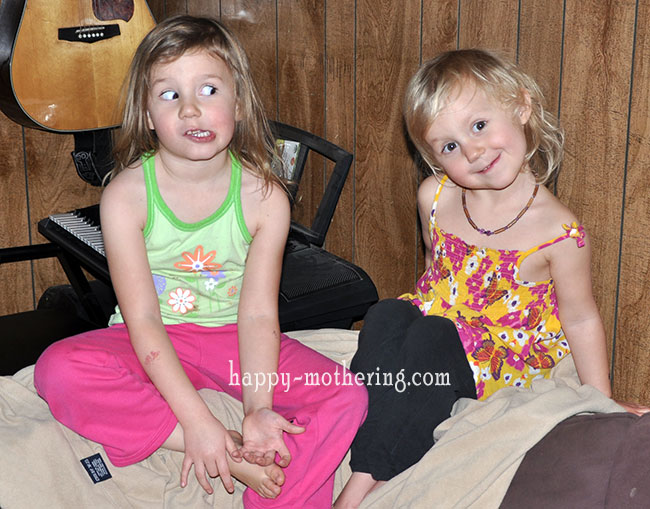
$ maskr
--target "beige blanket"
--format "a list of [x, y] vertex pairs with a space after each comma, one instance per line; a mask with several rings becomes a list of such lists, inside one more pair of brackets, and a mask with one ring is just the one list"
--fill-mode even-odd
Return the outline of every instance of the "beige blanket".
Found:
[[[182, 454], [161, 450], [141, 463], [119, 469], [108, 462], [101, 446], [84, 439], [62, 426], [52, 418], [47, 406], [36, 394], [32, 382], [33, 368], [29, 367], [10, 377], [0, 377], [0, 505], [3, 509], [72, 508], [160, 508], [165, 507], [220, 508], [241, 508], [242, 485], [237, 485], [236, 495], [228, 495], [216, 479], [214, 495], [207, 495], [192, 476], [186, 489], [179, 488]], [[485, 402], [464, 400], [457, 404], [455, 415], [440, 425], [436, 432], [438, 443], [421, 461], [370, 495], [362, 506], [367, 508], [422, 507], [497, 507], [524, 454], [558, 422], [575, 413], [621, 411], [620, 407], [590, 387], [579, 387], [571, 361], [564, 360], [555, 379], [537, 382], [531, 391], [504, 389]], [[356, 348], [357, 332], [331, 329], [327, 330], [294, 332], [289, 334], [338, 362], [349, 362]], [[212, 391], [200, 391], [211, 409], [227, 428], [238, 429], [242, 418], [241, 404], [228, 396]], [[100, 452], [113, 478], [94, 484], [79, 461]], [[339, 492], [350, 473], [347, 457], [337, 471], [335, 494]]]

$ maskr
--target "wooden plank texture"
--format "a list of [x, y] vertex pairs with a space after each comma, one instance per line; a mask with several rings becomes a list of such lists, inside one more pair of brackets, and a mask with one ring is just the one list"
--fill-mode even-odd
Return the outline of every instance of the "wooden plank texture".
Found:
[[[325, 138], [354, 154], [355, 136], [355, 98], [354, 94], [355, 80], [354, 66], [355, 62], [355, 11], [354, 4], [346, 0], [330, 0], [327, 4], [325, 23], [326, 27], [325, 40], [326, 57], [325, 94]], [[327, 247], [336, 254], [348, 260], [354, 260], [354, 181], [356, 164], [354, 160], [338, 204], [327, 238]]]
[[403, 128], [402, 105], [406, 84], [419, 65], [419, 39], [420, 4], [415, 2], [398, 3], [387, 0], [359, 0], [357, 4], [356, 115], [355, 233], [356, 261], [367, 270], [377, 286], [381, 298], [394, 297], [413, 288], [412, 267], [403, 267], [416, 259], [416, 185]]
[[[647, 311], [650, 298], [650, 254], [649, 246], [650, 216], [650, 134], [650, 33], [648, 23], [650, 19], [650, 0], [641, 0], [639, 4], [632, 94], [627, 172], [624, 207], [624, 223], [621, 259], [621, 275], [615, 348], [614, 379], [614, 391], [616, 396], [626, 400], [650, 402], [650, 316]], [[618, 173], [610, 178], [622, 178]]]
[[198, 16], [208, 16], [219, 19], [221, 15], [221, 0], [186, 0], [186, 13]]
[[566, 156], [558, 181], [558, 197], [569, 206], [583, 223], [591, 237], [593, 257], [592, 262], [594, 290], [606, 330], [610, 350], [613, 333], [616, 299], [623, 184], [630, 75], [632, 58], [635, 3], [627, 0], [606, 2], [577, 0], [568, 0], [566, 4], [566, 25], [572, 28], [565, 33], [562, 92], [561, 119], [566, 132]]
[[159, 21], [165, 18], [180, 14], [188, 14], [188, 0], [165, 0], [164, 5], [164, 17], [157, 20]]
[[459, 0], [423, 0], [422, 23], [422, 44], [421, 42], [422, 61], [427, 60], [433, 57], [440, 52], [456, 49], [458, 43], [459, 17]]
[[533, 0], [522, 0], [519, 25], [518, 51], [517, 60], [522, 69], [530, 75], [537, 83], [541, 89], [547, 102], [547, 109], [557, 115], [559, 107], [560, 83], [562, 64], [564, 0], [549, 0], [543, 3]]
[[147, 3], [153, 16], [156, 21], [159, 21], [165, 18], [165, 0], [147, 0]]
[[[30, 244], [24, 163], [23, 155], [22, 128], [4, 116], [0, 116], [0, 158], [2, 165], [0, 172], [0, 249]], [[7, 314], [30, 309], [33, 305], [32, 274], [30, 262], [21, 262], [0, 265], [0, 284], [4, 288], [10, 289], [0, 301], [0, 314]]]
[[460, 21], [459, 48], [479, 47], [501, 52], [512, 59], [516, 58], [517, 36], [517, 26], [519, 6], [519, 0], [475, 0], [469, 1], [465, 0], [460, 2]]

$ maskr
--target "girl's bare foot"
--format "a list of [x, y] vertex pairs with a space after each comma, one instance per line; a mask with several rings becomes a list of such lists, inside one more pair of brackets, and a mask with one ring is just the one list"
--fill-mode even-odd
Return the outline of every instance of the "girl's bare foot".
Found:
[[338, 497], [333, 506], [334, 509], [355, 509], [359, 507], [361, 503], [368, 493], [385, 483], [385, 481], [376, 481], [369, 473], [359, 472], [353, 472], [340, 495]]
[[[281, 467], [274, 463], [267, 466], [263, 466], [249, 463], [244, 459], [240, 462], [235, 462], [227, 454], [228, 463], [232, 476], [253, 490], [262, 497], [269, 498], [276, 498], [280, 493], [285, 480], [285, 476]], [[229, 430], [230, 435], [237, 446], [241, 447], [243, 443], [241, 434], [233, 430]]]

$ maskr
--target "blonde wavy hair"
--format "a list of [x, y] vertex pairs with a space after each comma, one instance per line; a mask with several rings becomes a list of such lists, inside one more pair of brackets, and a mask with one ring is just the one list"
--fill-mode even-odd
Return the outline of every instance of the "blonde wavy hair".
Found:
[[247, 55], [238, 40], [228, 29], [215, 19], [185, 15], [180, 15], [166, 19], [155, 26], [142, 40], [135, 53], [123, 88], [121, 105], [122, 117], [121, 128], [117, 131], [114, 146], [115, 167], [109, 176], [114, 175], [137, 162], [144, 154], [155, 153], [160, 146], [155, 132], [149, 129], [147, 121], [147, 101], [153, 67], [158, 64], [170, 62], [189, 52], [204, 50], [224, 61], [234, 77], [236, 99], [241, 119], [236, 122], [234, 133], [229, 148], [242, 162], [244, 166], [263, 179], [265, 190], [273, 181], [284, 187], [283, 179], [274, 172], [279, 166], [274, 140], [258, 93], [253, 80]]
[[547, 183], [558, 169], [562, 159], [564, 140], [564, 134], [556, 117], [545, 109], [545, 101], [542, 93], [535, 81], [515, 65], [489, 51], [478, 49], [465, 49], [445, 52], [424, 63], [410, 80], [406, 93], [404, 107], [405, 124], [410, 138], [424, 160], [435, 174], [445, 173], [437, 163], [432, 149], [425, 140], [426, 132], [439, 113], [449, 102], [453, 95], [469, 84], [476, 86], [485, 92], [487, 96], [496, 98], [503, 106], [514, 115], [517, 109], [527, 104], [527, 93], [530, 98], [531, 115], [524, 127], [527, 144], [526, 162], [531, 169], [538, 183]]

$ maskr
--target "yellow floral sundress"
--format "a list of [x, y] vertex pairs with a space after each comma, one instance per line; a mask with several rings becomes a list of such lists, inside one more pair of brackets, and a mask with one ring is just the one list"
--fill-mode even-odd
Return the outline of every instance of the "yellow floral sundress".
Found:
[[404, 294], [399, 298], [412, 302], [426, 315], [440, 315], [454, 321], [474, 376], [478, 399], [483, 399], [505, 386], [528, 387], [535, 378], [548, 377], [553, 366], [570, 352], [559, 320], [554, 280], [531, 282], [518, 280], [519, 268], [524, 259], [531, 254], [568, 238], [575, 238], [579, 247], [584, 246], [584, 229], [575, 223], [563, 226], [565, 234], [526, 251], [500, 250], [469, 245], [457, 236], [445, 232], [436, 225], [435, 214], [439, 196], [447, 178], [441, 181], [436, 193], [429, 222], [429, 232], [432, 242], [432, 260], [429, 268], [418, 281], [415, 294]]

